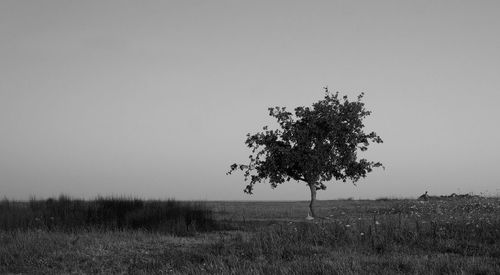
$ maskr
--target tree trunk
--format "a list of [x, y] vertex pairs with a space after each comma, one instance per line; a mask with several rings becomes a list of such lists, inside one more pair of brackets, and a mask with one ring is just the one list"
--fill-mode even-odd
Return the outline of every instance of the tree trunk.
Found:
[[316, 215], [314, 209], [314, 204], [316, 200], [316, 188], [315, 184], [311, 183], [308, 184], [311, 192], [311, 198], [309, 206], [310, 212], [310, 216], [313, 216], [311, 217], [316, 218]]

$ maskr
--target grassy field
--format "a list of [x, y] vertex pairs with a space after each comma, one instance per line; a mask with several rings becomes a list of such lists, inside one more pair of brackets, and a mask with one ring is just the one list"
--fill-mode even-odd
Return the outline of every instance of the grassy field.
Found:
[[[192, 226], [178, 232], [159, 227], [153, 229], [127, 226], [106, 228], [93, 226], [64, 228], [28, 227], [22, 228], [6, 227], [0, 231], [0, 273], [53, 274], [67, 273], [88, 274], [161, 274], [165, 273], [180, 274], [422, 274], [500, 274], [500, 198], [465, 197], [461, 198], [446, 198], [427, 201], [405, 200], [376, 200], [372, 201], [344, 200], [318, 202], [318, 213], [322, 218], [310, 222], [303, 219], [307, 214], [307, 202], [208, 202], [197, 204], [198, 210], [204, 209], [207, 217], [213, 218], [214, 224], [202, 230]], [[187, 210], [179, 211], [182, 215], [177, 220], [184, 229]], [[147, 210], [143, 206], [131, 212], [130, 217]], [[0, 217], [5, 216], [6, 208], [4, 201]], [[11, 210], [16, 208], [9, 201]]]

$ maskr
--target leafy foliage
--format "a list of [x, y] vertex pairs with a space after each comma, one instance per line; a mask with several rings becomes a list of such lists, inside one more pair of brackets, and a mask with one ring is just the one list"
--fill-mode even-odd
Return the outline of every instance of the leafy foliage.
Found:
[[346, 95], [340, 98], [338, 92], [333, 94], [325, 87], [325, 97], [310, 107], [296, 107], [294, 113], [287, 111], [285, 107], [279, 107], [269, 108], [269, 115], [277, 119], [279, 129], [269, 130], [267, 126], [263, 127], [263, 131], [252, 135], [248, 134], [245, 143], [252, 151], [249, 164], [234, 164], [230, 166], [229, 174], [239, 169], [244, 172], [245, 181], [250, 181], [244, 191], [251, 195], [255, 184], [267, 179], [273, 188], [286, 181], [294, 180], [302, 181], [315, 186], [317, 190], [326, 188], [324, 183], [333, 179], [345, 181], [350, 180], [354, 183], [364, 177], [376, 167], [383, 167], [380, 162], [373, 162], [357, 156], [358, 150], [367, 151], [370, 142], [382, 143], [382, 139], [374, 132], [365, 133], [363, 119], [372, 113], [366, 110], [362, 101], [363, 93], [359, 95], [356, 101], [349, 101]]

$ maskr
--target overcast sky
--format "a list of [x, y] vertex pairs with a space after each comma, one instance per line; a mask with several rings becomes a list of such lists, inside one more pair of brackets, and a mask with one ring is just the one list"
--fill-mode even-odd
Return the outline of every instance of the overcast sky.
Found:
[[374, 172], [356, 185], [331, 182], [326, 191], [319, 192], [318, 199], [397, 197], [415, 197], [428, 190], [430, 194], [477, 193], [499, 194], [500, 126], [500, 1], [185, 1], [1, 1], [0, 7], [0, 197], [26, 199], [32, 196], [43, 198], [62, 194], [90, 198], [99, 195], [129, 195], [144, 198], [163, 198], [217, 200], [308, 200], [309, 192], [304, 183], [289, 183], [272, 190], [268, 184], [257, 185], [253, 196], [243, 194], [245, 183], [241, 174], [225, 175], [231, 163], [246, 162], [250, 152], [244, 144], [245, 135], [271, 123], [267, 109], [271, 106], [306, 106], [323, 98], [325, 86], [353, 98], [364, 91], [366, 107], [374, 113], [366, 120], [367, 131], [376, 131], [385, 142], [375, 145], [363, 156], [384, 163], [387, 169]]

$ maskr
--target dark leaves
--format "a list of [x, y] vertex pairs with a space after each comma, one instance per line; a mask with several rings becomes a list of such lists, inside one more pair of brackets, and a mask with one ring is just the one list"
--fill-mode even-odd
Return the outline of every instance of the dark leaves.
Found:
[[332, 179], [344, 181], [350, 180], [354, 183], [377, 167], [384, 167], [381, 163], [357, 158], [357, 151], [367, 151], [370, 142], [382, 143], [382, 139], [374, 132], [364, 133], [363, 119], [371, 113], [364, 108], [364, 103], [362, 103], [363, 93], [358, 96], [357, 101], [348, 101], [347, 95], [339, 99], [338, 93], [332, 94], [325, 88], [326, 93], [324, 99], [317, 102], [310, 107], [296, 107], [293, 114], [282, 107], [269, 108], [269, 115], [277, 119], [280, 129], [270, 130], [265, 126], [263, 131], [252, 135], [248, 134], [245, 143], [251, 149], [253, 154], [249, 156], [250, 161], [248, 165], [231, 164], [229, 174], [236, 169], [243, 170], [245, 179], [250, 181], [244, 192], [251, 194], [255, 184], [264, 180], [268, 180], [273, 188], [286, 181], [291, 179], [315, 184], [318, 190], [323, 190], [327, 187], [322, 183]]

